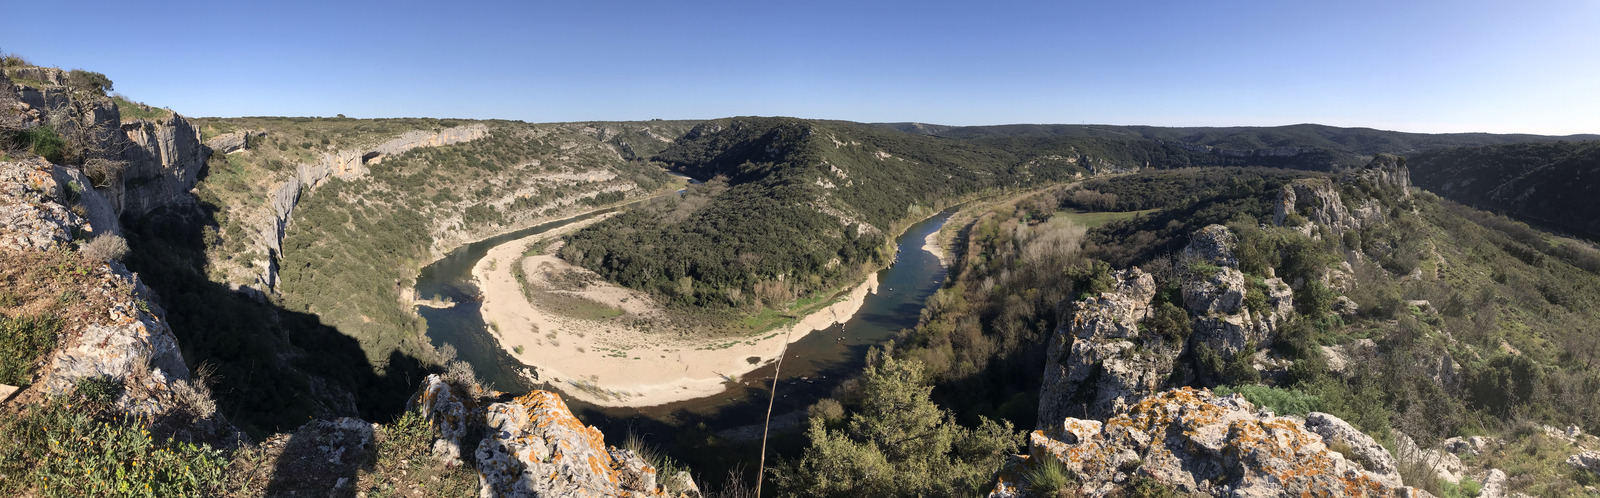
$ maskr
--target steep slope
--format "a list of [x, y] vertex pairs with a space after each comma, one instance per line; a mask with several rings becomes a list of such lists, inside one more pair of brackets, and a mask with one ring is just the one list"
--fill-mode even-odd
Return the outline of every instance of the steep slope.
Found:
[[1563, 142], [1515, 144], [1451, 148], [1428, 151], [1408, 157], [1418, 186], [1450, 199], [1480, 208], [1503, 212], [1522, 219], [1559, 230], [1572, 232], [1590, 239], [1600, 239], [1600, 203], [1594, 202], [1595, 195], [1600, 193], [1600, 142]]

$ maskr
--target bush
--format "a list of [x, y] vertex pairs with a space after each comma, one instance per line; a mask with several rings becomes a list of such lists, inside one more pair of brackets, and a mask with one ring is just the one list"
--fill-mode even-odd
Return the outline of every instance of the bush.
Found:
[[1319, 410], [1320, 400], [1317, 396], [1301, 391], [1293, 389], [1286, 389], [1257, 385], [1243, 385], [1241, 386], [1219, 386], [1213, 391], [1219, 396], [1226, 396], [1236, 393], [1243, 395], [1247, 400], [1254, 404], [1272, 409], [1277, 415], [1298, 415], [1302, 416], [1310, 412]]
[[27, 150], [32, 153], [40, 156], [53, 163], [64, 163], [67, 149], [65, 140], [51, 126], [41, 125], [18, 131], [12, 138], [12, 145], [17, 148]]
[[1070, 496], [1077, 483], [1063, 463], [1058, 459], [1047, 456], [1035, 463], [1024, 473], [1023, 478], [1027, 483], [1028, 487], [1031, 492], [1030, 496], [1051, 497], [1063, 497]]
[[121, 236], [110, 234], [101, 235], [82, 245], [79, 252], [95, 261], [106, 261], [121, 260], [129, 250], [128, 244]]

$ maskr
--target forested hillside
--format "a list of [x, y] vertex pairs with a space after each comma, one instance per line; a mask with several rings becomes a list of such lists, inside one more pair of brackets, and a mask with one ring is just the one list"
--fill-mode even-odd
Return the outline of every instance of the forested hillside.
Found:
[[677, 304], [712, 309], [778, 307], [794, 299], [832, 291], [883, 265], [888, 235], [965, 197], [984, 191], [1070, 178], [1085, 169], [1069, 164], [1031, 170], [1016, 168], [1018, 157], [1000, 150], [964, 142], [905, 134], [852, 123], [809, 121], [785, 118], [735, 118], [702, 123], [655, 157], [669, 167], [709, 182], [691, 189], [683, 198], [652, 209], [634, 210], [569, 236], [561, 256], [621, 284], [654, 292]]
[[1600, 239], [1600, 202], [1595, 201], [1600, 192], [1596, 179], [1600, 179], [1600, 142], [1552, 142], [1447, 148], [1423, 152], [1409, 157], [1417, 185], [1450, 199], [1477, 207], [1506, 213], [1526, 221], [1594, 240]]
[[[931, 398], [971, 431], [1002, 419], [1018, 427], [1046, 426], [1039, 403], [1070, 403], [1072, 417], [1101, 418], [1095, 401], [1109, 394], [1129, 402], [1162, 389], [1191, 385], [1238, 393], [1279, 413], [1330, 412], [1374, 437], [1396, 455], [1406, 484], [1455, 497], [1491, 468], [1506, 470], [1511, 488], [1548, 496], [1579, 492], [1594, 479], [1561, 463], [1584, 440], [1549, 436], [1540, 424], [1600, 433], [1600, 353], [1588, 324], [1599, 323], [1600, 275], [1595, 274], [1595, 254], [1567, 252], [1526, 226], [1424, 193], [1406, 193], [1377, 172], [1333, 177], [1323, 174], [1244, 169], [1193, 169], [1122, 176], [993, 207], [961, 227], [960, 256], [944, 289], [930, 299], [921, 324], [887, 347], [898, 360], [867, 368], [866, 380], [889, 369], [915, 372], [899, 382], [933, 386]], [[859, 429], [896, 418], [880, 410], [894, 400], [867, 380], [846, 386], [812, 410], [810, 448], [779, 475], [803, 495], [811, 484], [866, 475], [867, 462], [881, 462], [886, 480], [865, 482], [901, 494], [942, 493], [913, 477], [931, 457], [895, 455], [882, 434]], [[1131, 339], [1087, 335], [1101, 302], [1085, 298], [1123, 299], [1126, 270], [1151, 276], [1151, 296]], [[1066, 218], [1080, 209], [1159, 209], [1087, 231]], [[1443, 440], [1485, 435], [1497, 448], [1443, 467]], [[1092, 368], [1085, 378], [1060, 385], [1048, 381], [1051, 362], [1065, 369]], [[1202, 290], [1238, 285], [1240, 301], [1228, 309]], [[970, 465], [992, 465], [952, 447], [944, 455]], [[923, 421], [907, 433], [948, 433], [943, 424]], [[1223, 249], [1231, 268], [1197, 258]], [[1111, 347], [1119, 341], [1131, 341], [1132, 357]], [[1132, 383], [1132, 377], [1161, 379], [1156, 387]]]

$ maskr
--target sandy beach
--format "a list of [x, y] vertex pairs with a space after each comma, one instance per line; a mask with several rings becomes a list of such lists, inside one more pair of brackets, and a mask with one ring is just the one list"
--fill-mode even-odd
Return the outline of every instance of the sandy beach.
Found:
[[[482, 313], [494, 336], [508, 353], [537, 371], [535, 381], [556, 384], [568, 395], [600, 406], [649, 406], [716, 395], [725, 390], [725, 384], [774, 360], [783, 348], [786, 333], [790, 342], [845, 321], [861, 308], [867, 294], [877, 292], [877, 273], [828, 306], [787, 326], [750, 336], [728, 336], [711, 339], [679, 337], [651, 326], [666, 314], [647, 294], [611, 284], [585, 269], [571, 265], [552, 255], [560, 235], [598, 221], [601, 217], [503, 244], [491, 249], [472, 271], [483, 298]], [[579, 303], [585, 311], [601, 310], [603, 317], [579, 317], [552, 309], [550, 302]], [[538, 297], [531, 303], [514, 273], [519, 264]], [[547, 243], [540, 255], [523, 257], [529, 246]]]

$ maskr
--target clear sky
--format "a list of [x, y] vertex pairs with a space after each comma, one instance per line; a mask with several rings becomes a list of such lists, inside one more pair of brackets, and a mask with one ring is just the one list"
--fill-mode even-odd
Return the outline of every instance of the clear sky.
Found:
[[1312, 123], [1429, 132], [1600, 133], [1600, 0], [1330, 1], [1306, 0], [1035, 2], [744, 1], [740, 2], [576, 0], [565, 2], [115, 1], [7, 2], [0, 11], [0, 50], [21, 54], [36, 63], [105, 72], [128, 97], [194, 116], [289, 115], [372, 117], [416, 116], [557, 121], [715, 118], [736, 115], [777, 115], [861, 121], [911, 121], [946, 124], [1076, 123], [1214, 126]]

